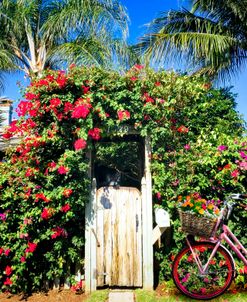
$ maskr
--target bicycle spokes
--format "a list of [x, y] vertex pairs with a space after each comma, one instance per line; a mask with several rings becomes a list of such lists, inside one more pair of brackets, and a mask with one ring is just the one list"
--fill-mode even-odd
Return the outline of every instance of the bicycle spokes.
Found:
[[181, 251], [174, 260], [173, 269], [173, 275], [175, 283], [182, 292], [191, 297], [201, 299], [209, 299], [217, 296], [229, 286], [233, 277], [233, 265], [231, 257], [228, 254], [223, 248], [219, 247], [213, 256], [211, 255], [216, 245], [209, 243], [199, 243], [193, 246], [192, 250], [188, 247]]

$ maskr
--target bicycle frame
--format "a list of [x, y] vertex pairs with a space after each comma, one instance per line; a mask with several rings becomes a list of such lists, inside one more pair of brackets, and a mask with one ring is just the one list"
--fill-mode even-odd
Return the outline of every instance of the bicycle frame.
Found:
[[220, 244], [224, 241], [227, 242], [230, 247], [236, 254], [244, 263], [246, 266], [247, 264], [247, 251], [237, 238], [231, 231], [228, 226], [224, 224], [222, 227], [223, 232], [220, 235], [218, 239], [210, 239], [206, 241], [210, 242], [215, 243], [215, 246], [206, 264], [203, 266], [198, 256], [193, 249], [193, 248], [188, 238], [186, 239], [189, 247], [192, 253], [193, 257], [196, 262], [200, 272], [202, 275], [206, 273], [211, 260], [214, 256], [217, 251], [217, 250], [221, 245], [225, 250], [226, 248]]

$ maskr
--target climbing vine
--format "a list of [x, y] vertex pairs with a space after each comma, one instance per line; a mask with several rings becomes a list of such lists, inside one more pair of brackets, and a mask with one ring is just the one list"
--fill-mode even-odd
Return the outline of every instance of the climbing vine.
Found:
[[[247, 155], [246, 139], [243, 137], [244, 125], [235, 108], [234, 96], [228, 91], [223, 89], [214, 89], [208, 81], [198, 77], [193, 77], [162, 71], [157, 73], [137, 64], [124, 75], [94, 67], [90, 68], [78, 68], [72, 64], [66, 73], [62, 71], [46, 71], [42, 78], [33, 79], [17, 109], [18, 120], [12, 122], [3, 135], [6, 140], [16, 135], [21, 139], [17, 147], [8, 151], [5, 159], [0, 165], [0, 217], [1, 221], [0, 256], [0, 285], [3, 291], [29, 291], [42, 288], [44, 280], [52, 280], [56, 277], [67, 278], [67, 266], [83, 260], [84, 234], [84, 210], [89, 197], [90, 181], [88, 174], [89, 163], [88, 152], [94, 148], [95, 143], [106, 137], [123, 136], [130, 129], [136, 131], [142, 136], [150, 136], [152, 144], [153, 203], [169, 210], [173, 223], [173, 234], [171, 242], [156, 254], [161, 263], [161, 276], [169, 278], [169, 266], [176, 251], [181, 245], [181, 234], [178, 230], [179, 224], [175, 207], [177, 195], [198, 192], [208, 198], [221, 198], [230, 191], [244, 192], [246, 187]], [[241, 235], [241, 226], [246, 220], [246, 215], [243, 220], [235, 220]]]

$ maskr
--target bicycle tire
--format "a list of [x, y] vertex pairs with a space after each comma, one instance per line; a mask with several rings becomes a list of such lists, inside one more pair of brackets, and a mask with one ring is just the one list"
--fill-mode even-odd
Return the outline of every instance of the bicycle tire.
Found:
[[[189, 247], [186, 247], [178, 253], [174, 260], [172, 268], [172, 275], [175, 284], [180, 291], [187, 296], [194, 299], [209, 300], [223, 294], [229, 287], [234, 277], [235, 267], [231, 254], [223, 247], [219, 246], [215, 255], [210, 262], [207, 272], [201, 275], [197, 264], [193, 257], [192, 253]], [[206, 242], [199, 242], [191, 245], [198, 256], [202, 264], [205, 265], [215, 245], [214, 243]]]

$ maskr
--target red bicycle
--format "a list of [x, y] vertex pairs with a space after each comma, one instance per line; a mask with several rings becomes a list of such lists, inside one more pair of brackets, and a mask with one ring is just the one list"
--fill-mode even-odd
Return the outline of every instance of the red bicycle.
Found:
[[207, 300], [214, 298], [224, 293], [228, 288], [236, 275], [235, 261], [231, 253], [223, 244], [225, 241], [247, 267], [247, 251], [241, 243], [232, 232], [227, 225], [230, 216], [234, 207], [239, 206], [243, 207], [246, 211], [247, 206], [236, 202], [247, 198], [247, 195], [241, 194], [231, 194], [224, 202], [220, 217], [217, 222], [216, 226], [212, 235], [209, 239], [201, 241], [195, 241], [193, 236], [189, 234], [186, 239], [187, 246], [178, 253], [174, 260], [172, 270], [172, 274], [174, 282], [179, 290], [188, 297], [196, 299]]

